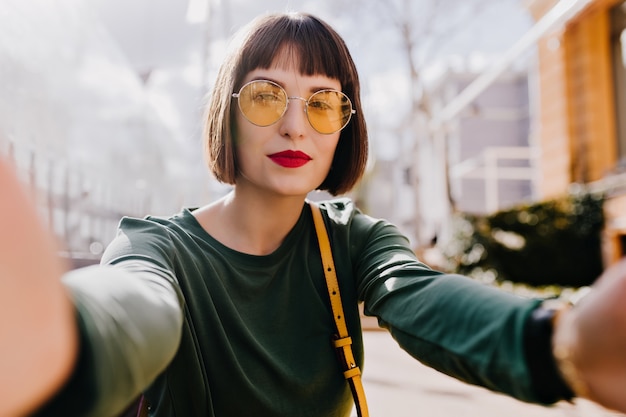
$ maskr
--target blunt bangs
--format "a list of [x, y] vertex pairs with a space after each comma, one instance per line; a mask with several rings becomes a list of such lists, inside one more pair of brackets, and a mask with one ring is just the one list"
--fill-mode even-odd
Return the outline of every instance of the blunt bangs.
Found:
[[258, 68], [267, 69], [275, 65], [285, 68], [289, 68], [297, 62], [298, 67], [294, 69], [305, 75], [322, 75], [339, 80], [344, 89], [354, 82], [350, 77], [351, 69], [345, 66], [345, 47], [342, 40], [335, 35], [326, 24], [315, 18], [307, 15], [285, 14], [287, 15], [273, 15], [265, 17], [265, 24], [261, 24], [261, 28], [250, 36], [242, 47], [240, 64], [235, 78], [238, 85], [246, 74]]

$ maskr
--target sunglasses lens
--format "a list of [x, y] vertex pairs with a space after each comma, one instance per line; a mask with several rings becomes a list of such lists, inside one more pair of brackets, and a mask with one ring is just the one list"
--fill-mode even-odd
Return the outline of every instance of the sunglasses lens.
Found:
[[239, 106], [242, 113], [251, 123], [260, 126], [267, 126], [271, 125], [279, 120], [285, 112], [287, 103], [287, 97], [285, 91], [279, 86], [273, 83], [264, 81], [255, 81], [245, 85], [241, 90], [239, 94]]
[[337, 132], [347, 125], [352, 115], [352, 106], [348, 97], [339, 91], [323, 90], [312, 95], [308, 100], [307, 113], [309, 121], [313, 128], [320, 133], [325, 134], [329, 134]]

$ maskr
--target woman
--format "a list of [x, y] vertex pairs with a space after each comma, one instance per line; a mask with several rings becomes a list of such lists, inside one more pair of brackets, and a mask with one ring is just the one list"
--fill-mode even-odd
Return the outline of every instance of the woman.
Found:
[[[15, 402], [13, 410], [38, 409], [37, 415], [115, 416], [143, 390], [151, 416], [348, 416], [353, 406], [352, 396], [331, 342], [335, 329], [307, 193], [317, 189], [339, 194], [349, 191], [362, 176], [367, 157], [367, 134], [360, 103], [358, 75], [345, 43], [333, 29], [312, 15], [278, 14], [255, 19], [242, 33], [220, 71], [207, 109], [206, 146], [210, 169], [220, 181], [234, 185], [230, 194], [198, 209], [186, 209], [170, 218], [122, 219], [117, 237], [104, 253], [101, 266], [70, 272], [63, 279], [77, 314], [75, 323], [68, 324], [67, 301], [55, 286], [60, 308], [49, 317], [67, 336], [65, 349], [58, 348], [59, 369], [48, 371], [45, 387]], [[531, 402], [546, 404], [583, 395], [607, 406], [626, 412], [622, 387], [626, 381], [626, 315], [619, 306], [626, 291], [626, 265], [618, 265], [599, 281], [598, 288], [574, 310], [552, 309], [535, 300], [519, 298], [460, 277], [431, 270], [416, 259], [406, 239], [392, 224], [365, 216], [346, 198], [320, 204], [324, 222], [329, 232], [346, 321], [358, 367], [362, 367], [363, 351], [358, 302], [415, 358], [456, 378]], [[15, 393], [30, 393], [28, 387], [14, 387]]]

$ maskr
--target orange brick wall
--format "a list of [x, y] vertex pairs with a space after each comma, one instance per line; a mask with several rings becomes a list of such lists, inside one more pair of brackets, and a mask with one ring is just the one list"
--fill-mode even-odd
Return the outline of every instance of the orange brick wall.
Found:
[[610, 45], [610, 23], [607, 9], [599, 9], [585, 15], [575, 23], [568, 25], [565, 35], [566, 57], [569, 85], [570, 132], [572, 136], [573, 151], [572, 162], [572, 181], [585, 183], [602, 179], [614, 166], [617, 159], [617, 142], [615, 128], [613, 87]]
[[[544, 198], [550, 198], [565, 193], [572, 182], [590, 182], [601, 178], [614, 166], [617, 156], [617, 143], [615, 137], [609, 31], [608, 4], [603, 0], [586, 12], [567, 24], [561, 32], [548, 34], [538, 44], [540, 92], [539, 90], [540, 112], [539, 141], [542, 152], [540, 195]], [[552, 0], [534, 2], [536, 17], [547, 10], [546, 4], [553, 4]]]
[[[541, 149], [541, 180], [539, 194], [545, 199], [565, 194], [572, 182], [592, 182], [607, 176], [616, 165], [618, 154], [615, 124], [613, 82], [611, 65], [609, 9], [623, 0], [594, 0], [588, 8], [565, 25], [560, 31], [548, 34], [538, 42], [539, 74], [539, 89], [537, 93], [540, 105], [539, 142]], [[605, 210], [607, 223], [604, 234], [603, 249], [606, 265], [614, 262], [626, 252], [626, 248], [622, 247], [626, 233], [626, 195], [614, 195], [606, 201]], [[530, 0], [526, 4], [534, 18], [538, 20], [555, 4], [556, 0]]]
[[571, 164], [572, 146], [569, 121], [567, 72], [565, 48], [563, 46], [563, 36], [554, 34], [541, 40], [538, 45], [539, 61], [539, 93], [540, 108], [539, 143], [542, 153], [541, 173], [540, 194], [543, 198], [550, 198], [564, 193], [571, 182]]

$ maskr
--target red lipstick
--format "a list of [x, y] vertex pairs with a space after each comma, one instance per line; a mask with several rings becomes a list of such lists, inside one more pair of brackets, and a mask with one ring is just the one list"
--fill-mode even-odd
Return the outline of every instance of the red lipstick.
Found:
[[305, 153], [300, 151], [287, 150], [269, 155], [268, 156], [273, 162], [283, 167], [290, 168], [295, 168], [300, 167], [304, 165], [309, 162], [312, 158]]

